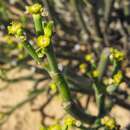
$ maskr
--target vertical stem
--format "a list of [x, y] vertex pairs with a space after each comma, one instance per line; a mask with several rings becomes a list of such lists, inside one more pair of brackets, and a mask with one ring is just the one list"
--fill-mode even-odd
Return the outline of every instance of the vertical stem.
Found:
[[100, 87], [98, 83], [98, 86], [97, 83], [94, 83], [93, 86], [95, 92], [96, 102], [98, 107], [99, 113], [98, 115], [101, 116], [103, 116], [105, 112], [105, 104], [104, 99], [105, 97], [102, 91], [101, 86]]
[[42, 22], [42, 18], [40, 14], [33, 14], [33, 18], [35, 29], [37, 35], [40, 35], [44, 33], [43, 31]]
[[94, 0], [94, 2], [92, 2], [93, 7], [92, 12], [94, 16], [95, 27], [97, 35], [98, 36], [101, 38], [103, 38], [102, 32], [100, 26], [100, 16], [98, 14], [98, 7], [99, 9], [98, 5], [99, 7], [98, 3], [99, 5], [99, 0]]
[[53, 81], [54, 79], [56, 83], [59, 88], [59, 90], [63, 100], [64, 101], [66, 102], [71, 101], [71, 96], [68, 86], [67, 88], [67, 84], [64, 79], [62, 75], [58, 69], [56, 58], [54, 54], [53, 49], [52, 50], [51, 46], [48, 47], [46, 51], [47, 51], [46, 55], [47, 55], [48, 62], [51, 70], [50, 74], [53, 79]]
[[101, 81], [104, 74], [105, 73], [108, 62], [110, 53], [108, 48], [104, 49], [101, 55], [99, 64], [98, 65], [99, 76], [98, 79], [99, 83]]
[[99, 116], [100, 116], [104, 115], [105, 111], [105, 100], [104, 89], [101, 82], [103, 76], [106, 70], [107, 64], [108, 64], [109, 56], [110, 53], [108, 48], [104, 49], [101, 55], [100, 60], [98, 67], [99, 76], [97, 81], [96, 82], [93, 86], [95, 91], [96, 100], [99, 110]]
[[51, 77], [55, 81], [57, 86], [58, 86], [59, 92], [63, 100], [63, 105], [66, 111], [76, 118], [80, 120], [81, 121], [91, 124], [96, 120], [96, 117], [94, 116], [92, 116], [86, 113], [76, 105], [74, 101], [72, 99], [70, 91], [67, 83], [65, 79], [64, 78], [64, 77], [58, 69], [56, 58], [54, 53], [53, 50], [52, 46], [51, 45], [47, 48], [46, 49], [46, 54], [48, 61], [48, 62], [50, 66], [51, 72], [49, 72]]
[[26, 42], [23, 43], [25, 49], [26, 49], [29, 54], [29, 56], [30, 54], [32, 58], [38, 63], [40, 63], [40, 60], [36, 52], [35, 51], [35, 50], [31, 44]]

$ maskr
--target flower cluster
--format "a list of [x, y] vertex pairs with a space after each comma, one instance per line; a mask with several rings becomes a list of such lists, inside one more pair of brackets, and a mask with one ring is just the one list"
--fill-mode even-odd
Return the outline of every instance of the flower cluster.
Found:
[[41, 14], [43, 12], [43, 8], [41, 4], [37, 3], [35, 4], [34, 4], [30, 6], [26, 6], [26, 12], [32, 14]]
[[112, 84], [117, 86], [118, 85], [120, 84], [123, 78], [123, 75], [121, 71], [118, 71], [114, 76], [113, 74], [113, 78], [104, 78], [103, 82], [104, 82], [105, 85], [112, 85]]
[[51, 82], [49, 86], [50, 86], [51, 90], [54, 92], [56, 92], [57, 88], [56, 83], [55, 82]]
[[110, 130], [115, 130], [116, 128], [116, 123], [115, 119], [109, 116], [106, 116], [101, 119], [101, 124], [105, 126]]
[[95, 79], [96, 78], [98, 77], [100, 72], [98, 72], [100, 71], [96, 69], [92, 71], [92, 75]]
[[92, 53], [88, 54], [87, 55], [86, 53], [85, 58], [86, 61], [91, 63], [92, 65], [94, 62], [94, 54]]
[[12, 22], [10, 26], [7, 27], [8, 31], [8, 33], [15, 36], [19, 38], [23, 41], [27, 40], [26, 39], [25, 35], [24, 37], [23, 25], [19, 22]]
[[111, 60], [113, 61], [115, 59], [117, 61], [122, 61], [123, 60], [125, 56], [124, 52], [122, 52], [114, 48], [110, 48], [110, 54], [111, 52], [110, 59]]
[[82, 74], [84, 74], [85, 73], [87, 69], [87, 65], [83, 63], [79, 65], [79, 69]]
[[70, 126], [72, 126], [76, 124], [76, 120], [72, 117], [71, 116], [67, 116], [66, 118], [65, 116], [64, 123], [65, 125], [69, 127]]
[[44, 35], [40, 35], [37, 39], [37, 44], [39, 47], [43, 47], [43, 48], [47, 47], [50, 43], [50, 38]]
[[52, 125], [48, 127], [41, 127], [40, 130], [61, 130], [61, 125], [57, 124], [53, 125]]
[[52, 35], [53, 29], [53, 22], [51, 21], [49, 22], [47, 22], [44, 26], [44, 35], [40, 35], [37, 39], [37, 43], [38, 47], [43, 48], [45, 48], [50, 45]]
[[39, 130], [69, 130], [67, 129], [74, 127], [72, 126], [76, 126], [79, 127], [81, 124], [82, 123], [76, 120], [72, 117], [70, 116], [66, 116], [64, 119], [64, 120], [63, 124], [57, 123], [48, 127], [43, 127]]
[[121, 71], [118, 71], [113, 77], [114, 83], [117, 85], [119, 85], [121, 82], [123, 78], [123, 75]]
[[17, 22], [12, 22], [10, 26], [8, 26], [8, 30], [9, 34], [21, 36], [19, 35], [22, 35], [23, 31], [22, 27], [23, 29], [23, 27], [21, 23]]
[[13, 37], [9, 35], [5, 35], [3, 38], [6, 43], [10, 45], [14, 43], [13, 38]]

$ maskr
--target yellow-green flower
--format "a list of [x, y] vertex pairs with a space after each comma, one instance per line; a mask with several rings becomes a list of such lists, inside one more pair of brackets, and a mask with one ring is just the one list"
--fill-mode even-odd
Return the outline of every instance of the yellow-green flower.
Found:
[[85, 55], [85, 59], [87, 62], [94, 63], [94, 54], [92, 53]]
[[87, 65], [83, 63], [81, 64], [80, 64], [79, 68], [81, 73], [85, 73], [87, 68]]
[[125, 56], [124, 52], [118, 50], [113, 48], [110, 48], [111, 56], [110, 54], [110, 59], [113, 60], [114, 59], [118, 61], [122, 61], [123, 60]]
[[25, 58], [25, 55], [22, 53], [21, 52], [18, 56], [18, 59], [21, 60]]
[[10, 35], [6, 35], [2, 38], [4, 38], [4, 41], [11, 45], [11, 44], [15, 43], [14, 42], [11, 36]]
[[58, 124], [56, 124], [51, 126], [47, 129], [50, 130], [61, 130], [61, 126]]
[[113, 79], [111, 78], [104, 78], [103, 81], [104, 84], [107, 85], [112, 85], [113, 83]]
[[24, 46], [22, 43], [18, 43], [17, 46], [18, 49], [21, 50], [25, 47]]
[[112, 129], [116, 128], [116, 123], [115, 119], [109, 116], [106, 116], [101, 119], [101, 124], [104, 125], [111, 130], [114, 130]]
[[96, 78], [99, 76], [99, 71], [97, 69], [93, 71], [92, 74], [93, 77]]
[[44, 48], [48, 46], [49, 46], [50, 42], [51, 42], [50, 38], [44, 35], [42, 35], [38, 37], [37, 41], [37, 45], [42, 48]]
[[64, 123], [64, 124], [68, 126], [72, 126], [75, 125], [76, 121], [72, 116], [67, 116], [66, 118], [65, 116]]
[[30, 6], [26, 6], [26, 12], [32, 14], [41, 14], [43, 10], [43, 8], [41, 4], [37, 3], [35, 4], [34, 4]]
[[14, 35], [19, 36], [23, 35], [23, 27], [21, 23], [17, 22], [12, 22], [10, 26], [7, 27], [8, 31], [8, 33]]
[[55, 92], [56, 92], [57, 88], [56, 84], [53, 82], [51, 83], [49, 84], [51, 85], [49, 85], [52, 91]]
[[45, 127], [41, 127], [40, 130], [47, 130], [47, 128]]
[[119, 85], [123, 78], [123, 75], [121, 71], [118, 71], [117, 74], [116, 73], [113, 77], [113, 80], [116, 85]]
[[52, 35], [54, 22], [53, 21], [49, 21], [48, 24], [47, 22], [44, 28], [44, 35], [48, 37], [51, 37]]

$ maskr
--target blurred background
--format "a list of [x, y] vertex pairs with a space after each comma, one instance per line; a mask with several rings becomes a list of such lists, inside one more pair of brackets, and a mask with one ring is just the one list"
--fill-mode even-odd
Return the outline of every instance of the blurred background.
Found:
[[[36, 36], [31, 15], [25, 13], [25, 7], [34, 3], [41, 3], [46, 10], [45, 19], [53, 20], [55, 24], [53, 40], [53, 44], [58, 61], [58, 68], [64, 73], [66, 80], [70, 83], [70, 88], [74, 97], [77, 96], [76, 102], [84, 109], [95, 115], [97, 114], [97, 108], [95, 103], [95, 99], [93, 95], [93, 91], [90, 86], [92, 81], [90, 77], [85, 73], [91, 73], [93, 70], [92, 61], [96, 67], [100, 61], [101, 54], [105, 48], [115, 48], [120, 52], [121, 52], [126, 56], [121, 63], [120, 61], [120, 69], [123, 74], [123, 80], [112, 94], [108, 94], [106, 100], [110, 99], [112, 106], [109, 111], [112, 116], [116, 118], [116, 120], [123, 130], [129, 129], [130, 121], [130, 48], [130, 0], [0, 0], [0, 130], [38, 130], [43, 125], [48, 125], [62, 119], [66, 114], [62, 108], [59, 95], [54, 86], [49, 84], [51, 81], [49, 76], [46, 71], [41, 68], [41, 66], [37, 65], [28, 54], [19, 40], [12, 36], [8, 35], [7, 28], [11, 21], [20, 21], [26, 29], [26, 33], [31, 44], [35, 46]], [[108, 64], [109, 68], [105, 72], [105, 77], [111, 77], [110, 69], [111, 71], [113, 65]], [[46, 62], [46, 58], [44, 56], [42, 60]], [[102, 54], [107, 55], [107, 52]]]

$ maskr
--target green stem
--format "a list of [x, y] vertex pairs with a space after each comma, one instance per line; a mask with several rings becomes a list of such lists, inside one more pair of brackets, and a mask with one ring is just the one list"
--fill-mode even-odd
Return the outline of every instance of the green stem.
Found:
[[40, 63], [40, 60], [36, 52], [35, 51], [35, 50], [31, 44], [29, 43], [24, 42], [24, 44], [23, 42], [24, 47], [34, 60], [38, 63]]
[[94, 116], [92, 116], [86, 113], [76, 105], [74, 101], [72, 99], [70, 91], [67, 83], [63, 76], [59, 70], [57, 64], [56, 58], [54, 53], [53, 50], [52, 46], [48, 46], [50, 47], [46, 48], [46, 53], [48, 61], [50, 66], [51, 72], [49, 72], [49, 73], [52, 78], [56, 83], [57, 87], [58, 85], [59, 92], [63, 100], [63, 105], [66, 111], [76, 118], [84, 122], [91, 124], [96, 120], [96, 117]]
[[43, 32], [42, 22], [42, 18], [40, 14], [33, 14], [33, 18], [35, 29], [37, 35], [41, 35], [45, 32]]
[[104, 74], [105, 73], [108, 62], [109, 58], [110, 52], [108, 48], [104, 49], [101, 55], [99, 65], [98, 63], [98, 68], [99, 74], [98, 79], [99, 83], [101, 81]]
[[98, 116], [99, 114], [99, 117], [103, 116], [106, 111], [105, 110], [105, 97], [101, 88], [101, 86], [98, 86], [98, 83], [95, 84], [94, 82], [93, 87], [93, 88], [95, 92], [96, 101], [98, 108], [99, 112]]
[[112, 76], [117, 73], [118, 69], [119, 71], [119, 65], [120, 65], [114, 58], [113, 65]]
[[109, 58], [109, 55], [110, 53], [108, 48], [104, 49], [101, 55], [99, 64], [98, 65], [98, 69], [97, 67], [99, 74], [99, 75], [98, 79], [94, 85], [93, 85], [95, 93], [96, 101], [98, 106], [99, 112], [99, 116], [100, 116], [104, 115], [105, 111], [105, 101], [104, 88], [101, 82], [102, 80], [102, 78], [106, 70]]

